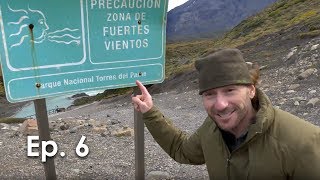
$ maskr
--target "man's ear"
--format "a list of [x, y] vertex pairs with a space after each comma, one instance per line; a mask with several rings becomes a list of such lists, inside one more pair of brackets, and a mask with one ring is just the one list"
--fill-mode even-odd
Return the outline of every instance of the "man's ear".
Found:
[[249, 95], [250, 99], [253, 99], [255, 95], [256, 91], [256, 89], [254, 85], [250, 85], [248, 86], [249, 88]]

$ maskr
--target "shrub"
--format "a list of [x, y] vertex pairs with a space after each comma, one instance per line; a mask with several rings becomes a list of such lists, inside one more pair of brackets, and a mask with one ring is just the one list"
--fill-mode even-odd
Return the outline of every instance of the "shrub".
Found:
[[302, 33], [299, 34], [299, 37], [302, 39], [308, 38], [312, 38], [316, 37], [320, 35], [320, 30], [316, 30], [314, 31]]
[[296, 24], [302, 21], [309, 19], [309, 18], [317, 15], [317, 11], [313, 10], [310, 10], [297, 16], [291, 20], [292, 25], [293, 24]]
[[0, 118], [0, 123], [12, 124], [15, 123], [22, 123], [27, 119], [25, 118]]

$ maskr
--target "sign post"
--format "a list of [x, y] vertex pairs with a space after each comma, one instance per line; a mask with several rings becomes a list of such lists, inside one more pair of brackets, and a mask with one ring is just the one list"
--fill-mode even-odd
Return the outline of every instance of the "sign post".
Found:
[[[168, 0], [47, 0], [12, 0], [8, 1], [0, 1], [0, 55], [3, 78], [7, 98], [11, 103], [57, 96], [64, 94], [76, 93], [102, 89], [113, 89], [136, 86], [134, 81], [138, 80], [145, 84], [152, 84], [161, 83], [164, 79], [166, 32], [166, 20]], [[37, 120], [40, 125], [40, 132], [46, 131], [47, 119], [38, 113], [44, 113], [42, 108], [37, 108]], [[141, 124], [135, 121], [136, 130], [139, 135], [135, 136], [137, 144], [142, 144], [144, 140], [142, 134]], [[40, 139], [49, 135], [40, 133]], [[144, 172], [144, 166], [140, 166], [139, 171]], [[136, 155], [142, 150], [136, 150]], [[41, 102], [43, 106], [46, 102]]]
[[[145, 178], [145, 170], [144, 151], [144, 123], [142, 119], [142, 113], [137, 111], [134, 108], [134, 135], [135, 143], [134, 141], [135, 147], [135, 179], [138, 180], [144, 180]], [[138, 88], [135, 88], [134, 91], [134, 96], [138, 95], [140, 91]]]
[[[47, 114], [46, 105], [45, 99], [36, 99], [38, 100], [34, 100], [34, 104], [35, 108], [37, 123], [39, 130], [39, 138], [40, 142], [44, 141], [48, 141], [51, 140], [49, 128], [48, 118]], [[46, 162], [44, 164], [45, 175], [47, 180], [55, 180], [57, 179], [56, 176], [55, 166], [53, 157], [48, 157]], [[52, 148], [53, 147], [49, 146], [50, 148], [49, 152], [52, 152]], [[41, 144], [40, 147], [42, 147]]]

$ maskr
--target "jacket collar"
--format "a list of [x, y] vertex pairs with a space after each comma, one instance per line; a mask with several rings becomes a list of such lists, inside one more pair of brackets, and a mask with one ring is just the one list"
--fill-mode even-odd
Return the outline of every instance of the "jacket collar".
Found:
[[265, 93], [263, 93], [260, 89], [256, 88], [256, 92], [258, 97], [259, 103], [259, 109], [257, 113], [256, 114], [256, 122], [249, 126], [248, 133], [248, 138], [246, 139], [250, 140], [254, 135], [258, 134], [262, 134], [266, 132], [269, 128], [272, 123], [273, 123], [274, 119], [274, 112], [273, 107], [270, 100]]

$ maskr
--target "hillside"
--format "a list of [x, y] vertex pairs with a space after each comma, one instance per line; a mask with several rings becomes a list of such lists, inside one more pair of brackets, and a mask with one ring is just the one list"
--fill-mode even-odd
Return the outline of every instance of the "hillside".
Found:
[[218, 37], [238, 24], [243, 20], [259, 12], [276, 1], [277, 0], [258, 0], [260, 1], [252, 0], [189, 0], [184, 4], [170, 11], [169, 12], [167, 18], [167, 42], [182, 41], [191, 40], [193, 39]]
[[211, 50], [211, 49], [221, 47], [240, 47], [246, 44], [250, 46], [254, 44], [253, 48], [257, 48], [265, 43], [269, 47], [265, 52], [261, 52], [254, 54], [250, 53], [254, 61], [253, 55], [264, 59], [272, 56], [275, 54], [285, 53], [285, 50], [280, 50], [278, 46], [285, 46], [280, 48], [284, 48], [287, 50], [299, 43], [318, 36], [320, 35], [320, 1], [316, 0], [278, 0], [275, 4], [254, 16], [251, 17], [243, 21], [226, 34], [223, 38], [217, 39], [210, 39], [179, 43], [172, 43], [167, 46], [167, 70], [168, 74], [172, 74], [189, 69], [194, 65], [192, 65], [195, 59]]

